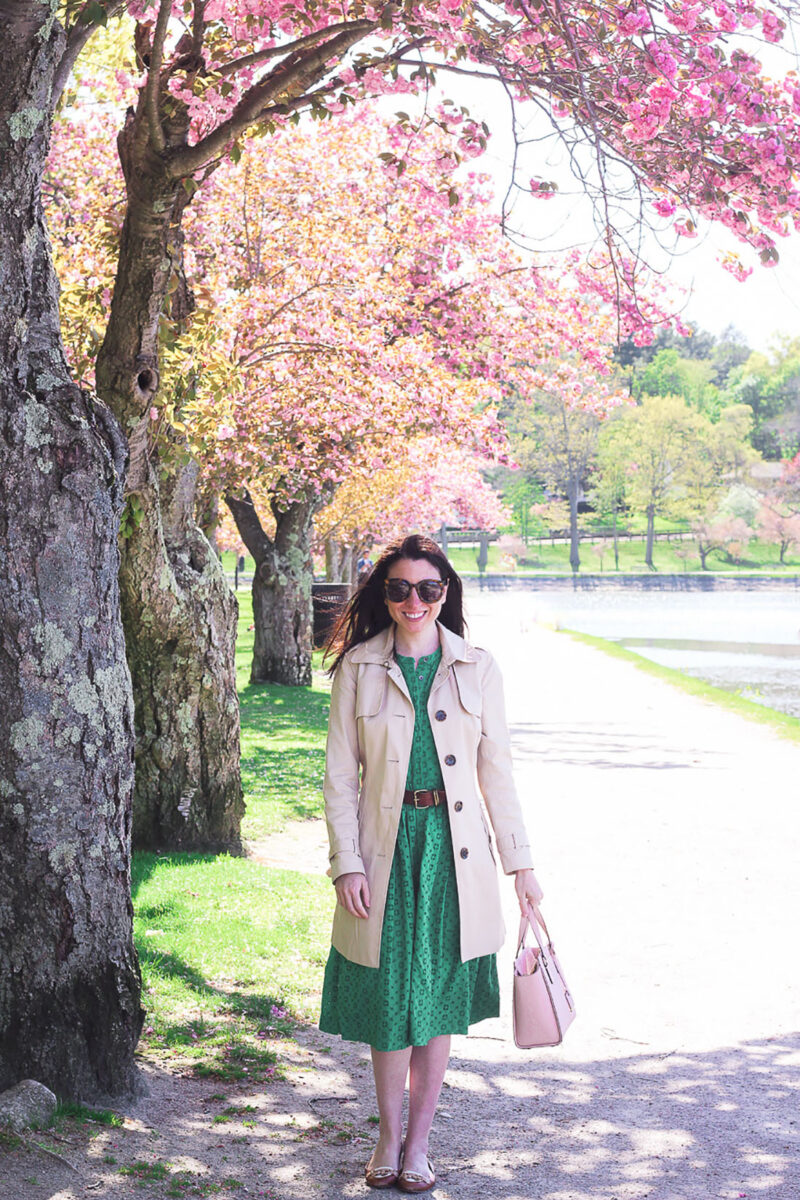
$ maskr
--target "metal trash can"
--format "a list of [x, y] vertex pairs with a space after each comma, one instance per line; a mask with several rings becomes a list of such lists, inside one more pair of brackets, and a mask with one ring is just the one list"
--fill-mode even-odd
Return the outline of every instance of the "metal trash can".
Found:
[[349, 583], [335, 583], [321, 582], [312, 584], [313, 626], [313, 638], [315, 649], [322, 646], [353, 591]]

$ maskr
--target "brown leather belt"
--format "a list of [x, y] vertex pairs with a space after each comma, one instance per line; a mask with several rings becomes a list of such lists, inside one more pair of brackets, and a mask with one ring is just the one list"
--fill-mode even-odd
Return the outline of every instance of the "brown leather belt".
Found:
[[446, 794], [443, 789], [425, 790], [412, 790], [408, 789], [404, 791], [403, 802], [408, 804], [412, 804], [417, 808], [426, 808], [436, 806], [446, 802]]

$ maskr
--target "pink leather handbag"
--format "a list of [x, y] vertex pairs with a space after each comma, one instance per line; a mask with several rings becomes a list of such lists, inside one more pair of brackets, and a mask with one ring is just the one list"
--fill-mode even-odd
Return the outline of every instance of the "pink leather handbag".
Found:
[[[513, 1027], [515, 1045], [525, 1049], [558, 1045], [575, 1016], [574, 1004], [559, 964], [550, 936], [539, 908], [528, 905], [528, 915], [521, 917], [517, 953], [514, 964], [513, 991]], [[529, 928], [534, 936], [536, 945], [526, 946], [526, 938]]]

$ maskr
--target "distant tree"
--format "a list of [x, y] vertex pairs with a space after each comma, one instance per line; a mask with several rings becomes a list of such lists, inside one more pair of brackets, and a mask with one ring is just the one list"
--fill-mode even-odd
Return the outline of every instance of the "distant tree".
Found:
[[784, 564], [786, 554], [793, 545], [800, 543], [800, 514], [788, 514], [782, 511], [766, 499], [758, 517], [758, 532], [761, 539], [778, 547], [780, 564]]
[[725, 551], [737, 562], [741, 557], [742, 551], [752, 535], [752, 531], [744, 519], [719, 514], [713, 517], [701, 515], [692, 520], [691, 527], [702, 569], [706, 571], [708, 558], [711, 553]]
[[751, 352], [747, 344], [745, 336], [733, 325], [728, 325], [714, 344], [710, 356], [713, 367], [712, 383], [719, 388], [725, 388], [731, 371], [746, 362]]
[[619, 547], [618, 524], [619, 518], [628, 509], [627, 494], [629, 480], [625, 461], [621, 458], [612, 442], [607, 439], [600, 438], [598, 448], [597, 470], [594, 477], [591, 497], [593, 506], [604, 518], [609, 520], [612, 526], [612, 542], [615, 565], [615, 569], [619, 571]]
[[627, 495], [632, 508], [645, 515], [647, 523], [645, 561], [652, 571], [656, 516], [683, 514], [684, 485], [689, 477], [694, 445], [702, 419], [682, 398], [674, 396], [645, 396], [640, 405], [621, 409], [601, 429], [600, 440], [606, 459], [614, 459], [625, 472], [628, 480]]
[[571, 405], [565, 398], [554, 393], [546, 393], [537, 399], [536, 407], [520, 417], [517, 426], [517, 439], [512, 441], [515, 458], [528, 473], [543, 483], [545, 487], [566, 497], [569, 507], [570, 564], [574, 573], [580, 569], [578, 509], [579, 500], [596, 460], [600, 419], [595, 411]]
[[712, 357], [715, 347], [714, 336], [690, 322], [686, 324], [678, 322], [662, 325], [657, 331], [652, 341], [642, 344], [633, 337], [624, 338], [617, 348], [615, 355], [621, 377], [624, 381], [630, 394], [635, 394], [639, 377], [649, 364], [665, 350], [675, 350], [680, 358], [706, 360]]
[[731, 369], [726, 388], [729, 400], [745, 404], [752, 410], [754, 423], [753, 444], [767, 459], [775, 460], [793, 455], [800, 446], [800, 339], [781, 338], [777, 340], [769, 354], [753, 353], [741, 364]]
[[680, 396], [699, 412], [714, 413], [720, 405], [719, 389], [713, 384], [714, 368], [710, 358], [682, 357], [677, 347], [673, 346], [659, 351], [641, 371], [635, 381], [632, 394], [638, 399], [645, 395], [667, 396], [672, 395]]
[[779, 546], [780, 563], [784, 563], [786, 554], [790, 547], [800, 541], [800, 452], [793, 459], [785, 462], [781, 477], [765, 496], [758, 517], [758, 526], [760, 537]]

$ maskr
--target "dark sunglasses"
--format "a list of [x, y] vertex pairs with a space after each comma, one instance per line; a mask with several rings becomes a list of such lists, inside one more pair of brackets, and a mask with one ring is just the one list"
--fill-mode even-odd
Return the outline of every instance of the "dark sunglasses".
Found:
[[446, 581], [434, 579], [425, 579], [415, 584], [403, 579], [393, 578], [385, 580], [384, 589], [386, 598], [394, 603], [404, 601], [410, 596], [412, 589], [416, 591], [419, 598], [422, 602], [430, 604], [438, 602], [442, 597], [446, 587]]

